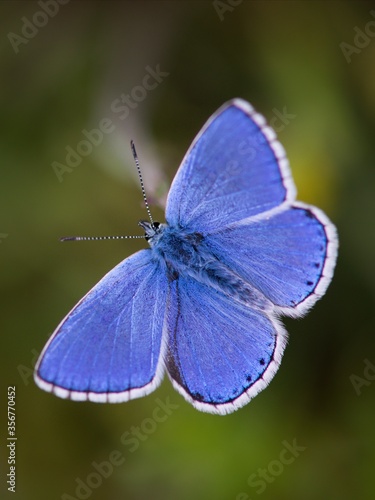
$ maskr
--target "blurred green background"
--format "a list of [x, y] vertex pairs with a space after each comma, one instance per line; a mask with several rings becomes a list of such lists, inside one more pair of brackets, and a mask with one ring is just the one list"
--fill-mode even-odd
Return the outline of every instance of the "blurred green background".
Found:
[[[37, 2], [0, 2], [0, 194], [0, 285], [1, 289], [0, 382], [0, 497], [33, 500], [88, 498], [101, 500], [190, 499], [242, 500], [255, 499], [373, 499], [375, 459], [375, 262], [375, 2], [285, 2], [215, 1], [85, 2], [49, 3], [49, 16]], [[150, 396], [117, 406], [64, 401], [37, 388], [31, 378], [35, 358], [63, 316], [111, 267], [146, 244], [142, 241], [61, 244], [60, 235], [141, 234], [136, 222], [146, 216], [128, 143], [135, 140], [155, 218], [163, 218], [161, 208], [169, 185], [188, 146], [207, 118], [226, 100], [238, 96], [250, 101], [275, 127], [288, 155], [301, 200], [320, 206], [337, 225], [340, 237], [340, 251], [335, 277], [325, 297], [303, 321], [284, 321], [291, 336], [280, 370], [268, 388], [243, 409], [224, 418], [194, 411], [172, 388], [168, 379]], [[67, 146], [75, 148], [84, 137], [82, 129], [91, 130], [107, 117], [114, 128], [78, 165], [58, 178], [51, 163], [66, 164]], [[17, 436], [16, 495], [7, 491], [6, 407], [8, 386], [16, 386]], [[163, 74], [153, 90], [137, 90], [150, 68]], [[119, 111], [117, 98], [133, 91], [139, 100], [132, 109]], [[173, 406], [164, 422], [154, 422], [154, 409], [168, 399]], [[278, 117], [285, 110], [291, 116], [283, 122]], [[294, 455], [287, 449], [297, 444]], [[41, 27], [26, 25], [33, 20]]]

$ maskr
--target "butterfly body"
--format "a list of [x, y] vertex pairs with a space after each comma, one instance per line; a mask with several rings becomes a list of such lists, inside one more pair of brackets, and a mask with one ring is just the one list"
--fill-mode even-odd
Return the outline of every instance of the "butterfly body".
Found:
[[211, 252], [209, 242], [209, 236], [204, 237], [201, 233], [188, 231], [180, 227], [175, 228], [166, 224], [156, 223], [156, 229], [153, 224], [141, 220], [140, 225], [145, 228], [147, 241], [151, 247], [152, 258], [158, 261], [162, 267], [165, 266], [169, 281], [175, 280], [181, 275], [190, 277], [199, 282], [211, 286], [214, 290], [219, 290], [235, 300], [256, 305], [261, 309], [266, 307], [267, 301], [262, 294], [257, 293], [256, 289], [246, 282], [228, 266], [221, 262], [220, 257]]
[[338, 244], [336, 229], [324, 213], [315, 207], [296, 201], [296, 191], [284, 150], [263, 118], [246, 101], [235, 99], [225, 104], [211, 117], [193, 142], [174, 179], [167, 199], [166, 223], [139, 221], [150, 247], [127, 258], [107, 274], [72, 310], [60, 324], [42, 352], [35, 369], [35, 381], [43, 389], [64, 398], [102, 402], [120, 402], [149, 394], [159, 385], [166, 370], [176, 389], [197, 409], [216, 414], [227, 414], [243, 406], [268, 385], [279, 367], [288, 336], [280, 321], [281, 316], [301, 317], [323, 296], [332, 278], [336, 260]]
[[159, 224], [154, 234], [150, 236], [151, 230], [146, 231], [146, 237], [153, 253], [154, 258], [164, 260], [168, 265], [173, 267], [177, 271], [188, 272], [201, 266], [204, 259], [202, 252], [202, 242], [204, 239], [200, 233], [190, 232], [184, 230], [178, 227], [176, 228], [167, 224]]

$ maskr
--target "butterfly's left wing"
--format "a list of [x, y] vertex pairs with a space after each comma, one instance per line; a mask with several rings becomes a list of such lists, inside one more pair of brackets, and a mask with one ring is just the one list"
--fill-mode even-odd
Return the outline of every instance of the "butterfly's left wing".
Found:
[[235, 99], [225, 104], [209, 119], [191, 145], [174, 179], [168, 196], [166, 210], [166, 220], [170, 225], [183, 227], [206, 235], [235, 222], [264, 213], [284, 203], [295, 199], [295, 189], [283, 147], [276, 139], [275, 132], [265, 124], [264, 118], [253, 109], [250, 104], [240, 99]]
[[62, 397], [77, 400], [89, 400], [97, 402], [119, 402], [143, 396], [153, 391], [161, 381], [164, 367], [163, 358], [163, 330], [168, 284], [165, 272], [151, 258], [152, 250], [142, 250], [123, 261], [105, 276], [77, 305], [61, 323], [42, 352], [35, 370], [35, 381], [43, 389]]
[[241, 303], [209, 286], [198, 282], [192, 278], [180, 276], [171, 283], [171, 290], [167, 312], [167, 325], [169, 334], [168, 349], [166, 355], [166, 366], [174, 387], [198, 410], [218, 414], [230, 413], [243, 406], [266, 387], [278, 369], [286, 342], [286, 332], [272, 315]]

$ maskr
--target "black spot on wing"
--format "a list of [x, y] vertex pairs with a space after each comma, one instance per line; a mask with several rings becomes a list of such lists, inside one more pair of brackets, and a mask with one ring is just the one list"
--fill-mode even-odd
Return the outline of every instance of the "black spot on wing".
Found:
[[196, 401], [203, 402], [205, 402], [204, 396], [198, 392], [195, 392], [191, 394], [193, 399]]
[[317, 218], [315, 216], [310, 210], [304, 209], [306, 217], [311, 218], [309, 219], [313, 219]]

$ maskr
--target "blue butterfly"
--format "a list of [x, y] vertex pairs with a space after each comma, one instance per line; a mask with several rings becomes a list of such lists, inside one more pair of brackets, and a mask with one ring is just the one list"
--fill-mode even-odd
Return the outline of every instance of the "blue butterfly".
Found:
[[105, 276], [73, 309], [59, 325], [44, 349], [36, 366], [35, 380], [39, 387], [60, 397], [98, 402], [122, 402], [151, 393], [159, 385], [166, 370], [175, 388], [198, 410], [216, 414], [228, 414], [245, 405], [269, 384], [279, 367], [287, 339], [287, 333], [279, 321], [280, 316], [301, 317], [324, 294], [332, 278], [336, 260], [338, 244], [336, 229], [323, 212], [315, 207], [295, 201], [296, 191], [285, 153], [274, 132], [246, 101], [235, 99], [226, 103], [209, 119], [193, 142], [176, 174], [167, 199], [165, 223], [140, 221], [150, 248], [141, 250], [123, 261]]

